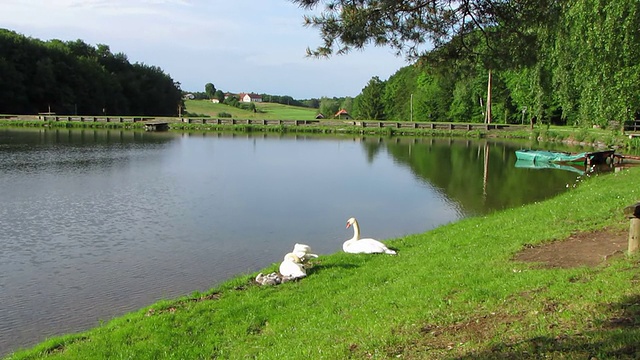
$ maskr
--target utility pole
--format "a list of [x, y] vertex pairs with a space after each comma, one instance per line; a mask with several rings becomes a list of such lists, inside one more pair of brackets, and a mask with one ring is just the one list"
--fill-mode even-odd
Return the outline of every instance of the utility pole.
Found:
[[413, 119], [413, 94], [411, 94], [410, 97], [410, 120], [412, 123]]
[[490, 125], [492, 116], [491, 111], [491, 90], [492, 74], [491, 70], [489, 70], [488, 80], [488, 84], [487, 99], [486, 104], [485, 123]]

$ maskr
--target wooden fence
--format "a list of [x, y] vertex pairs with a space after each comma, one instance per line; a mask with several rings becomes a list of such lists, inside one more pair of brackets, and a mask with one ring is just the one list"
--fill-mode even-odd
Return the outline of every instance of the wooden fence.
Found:
[[485, 131], [492, 130], [520, 130], [527, 129], [529, 125], [507, 124], [462, 123], [438, 122], [379, 121], [371, 120], [362, 121], [358, 120], [277, 120], [255, 119], [217, 118], [173, 118], [163, 117], [159, 118], [151, 117], [79, 116], [45, 115], [41, 114], [36, 116], [8, 115], [0, 117], [0, 119], [13, 120], [87, 122], [103, 122], [108, 123], [112, 122], [125, 123], [148, 122], [164, 122], [169, 124], [176, 123], [201, 124], [230, 125], [251, 125], [274, 126], [316, 126], [339, 127], [349, 126], [365, 128], [422, 129], [439, 130], [459, 130], [468, 131], [481, 130]]
[[156, 118], [150, 117], [110, 117], [104, 116], [100, 117], [94, 116], [66, 116], [44, 115], [38, 115], [36, 120], [51, 121], [66, 121], [70, 122], [74, 121], [79, 122], [121, 122], [119, 123], [128, 122], [133, 122], [131, 123], [153, 120]]
[[268, 126], [272, 125], [297, 126], [352, 126], [366, 128], [386, 128], [386, 127], [399, 129], [403, 128], [418, 129], [447, 130], [464, 130], [468, 131], [477, 130], [506, 130], [527, 129], [528, 125], [495, 124], [473, 123], [455, 123], [433, 122], [407, 122], [385, 121], [362, 121], [344, 120], [340, 121], [336, 120], [259, 120], [253, 119], [213, 118], [183, 118], [182, 122], [193, 124], [239, 125], [263, 125]]

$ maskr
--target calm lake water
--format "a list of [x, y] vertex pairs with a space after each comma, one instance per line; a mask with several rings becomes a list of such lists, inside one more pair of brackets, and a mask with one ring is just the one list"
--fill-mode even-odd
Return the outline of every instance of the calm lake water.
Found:
[[296, 242], [308, 243], [319, 255], [341, 251], [341, 244], [353, 235], [344, 225], [348, 217], [357, 216], [364, 236], [387, 239], [424, 231], [469, 216], [475, 216], [544, 199], [558, 194], [576, 181], [577, 172], [550, 169], [540, 170], [517, 167], [514, 151], [520, 147], [496, 142], [423, 138], [333, 137], [270, 134], [174, 133], [149, 133], [132, 131], [17, 129], [0, 129], [0, 356], [35, 344], [51, 336], [85, 330], [117, 316], [165, 299], [204, 291], [237, 274], [253, 272], [280, 261]]

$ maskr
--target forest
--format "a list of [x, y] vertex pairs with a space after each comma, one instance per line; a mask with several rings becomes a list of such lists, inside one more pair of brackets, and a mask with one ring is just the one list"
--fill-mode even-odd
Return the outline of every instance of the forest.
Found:
[[[570, 0], [565, 2], [544, 1], [531, 3], [528, 17], [515, 18], [519, 27], [511, 32], [504, 31], [507, 22], [494, 21], [490, 26], [478, 27], [465, 33], [456, 33], [449, 40], [418, 56], [414, 64], [400, 69], [386, 81], [374, 76], [354, 99], [352, 113], [356, 118], [425, 121], [481, 122], [485, 120], [489, 73], [491, 77], [492, 122], [505, 123], [528, 123], [532, 118], [543, 123], [606, 127], [626, 121], [639, 118], [640, 98], [640, 2], [633, 0], [606, 1], [598, 0]], [[366, 6], [348, 14], [369, 15], [367, 32], [379, 35], [386, 30], [385, 38], [367, 38], [367, 34], [354, 34], [344, 14], [339, 22], [329, 17], [325, 31], [336, 29], [336, 24], [342, 24], [337, 39], [356, 48], [368, 41], [389, 41], [390, 37], [406, 29], [399, 26], [391, 31], [385, 28], [386, 24], [376, 25], [373, 13], [366, 14]], [[460, 5], [468, 5], [498, 2], [462, 1]], [[323, 19], [312, 19], [317, 27], [324, 25]], [[368, 5], [390, 3], [383, 1], [367, 1]], [[392, 11], [401, 11], [394, 8], [383, 14], [389, 18]], [[407, 1], [399, 1], [387, 6], [399, 6]], [[533, 13], [542, 13], [539, 18], [530, 19]], [[467, 12], [465, 16], [470, 17], [475, 14]], [[325, 46], [318, 51], [328, 51]]]
[[25, 36], [6, 29], [0, 29], [0, 113], [11, 114], [25, 114], [48, 113], [84, 115], [125, 115], [169, 116], [178, 114], [178, 107], [182, 105], [180, 85], [158, 67], [137, 63], [130, 63], [126, 55], [122, 53], [112, 53], [107, 45], [90, 46], [81, 40], [64, 42], [59, 40], [43, 41]]

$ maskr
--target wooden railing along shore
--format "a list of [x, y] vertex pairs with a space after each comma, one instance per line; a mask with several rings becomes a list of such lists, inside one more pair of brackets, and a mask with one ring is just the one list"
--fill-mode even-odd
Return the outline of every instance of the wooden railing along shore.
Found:
[[323, 120], [277, 120], [255, 119], [220, 118], [155, 117], [131, 117], [109, 116], [73, 116], [51, 115], [0, 115], [0, 119], [11, 120], [36, 121], [57, 121], [78, 122], [133, 123], [141, 122], [155, 125], [162, 124], [169, 125], [175, 123], [230, 125], [251, 125], [274, 126], [352, 126], [366, 128], [424, 129], [439, 130], [462, 130], [466, 131], [481, 130], [518, 130], [527, 128], [527, 125], [470, 123], [390, 121], [366, 120], [341, 120], [337, 119]]

